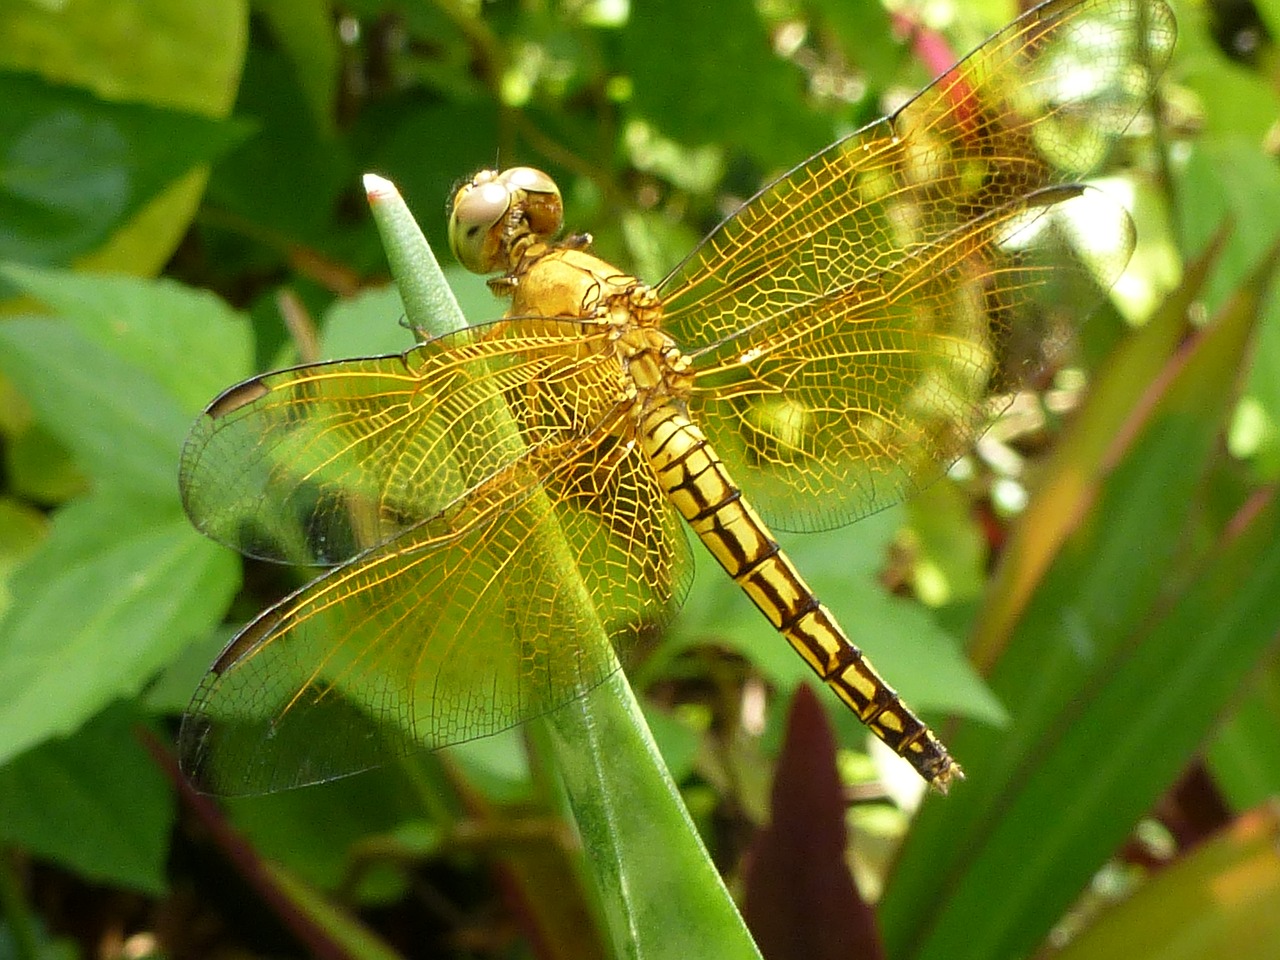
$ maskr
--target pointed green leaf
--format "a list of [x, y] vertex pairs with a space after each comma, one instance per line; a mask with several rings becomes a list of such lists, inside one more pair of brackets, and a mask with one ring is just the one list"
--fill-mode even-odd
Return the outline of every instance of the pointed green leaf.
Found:
[[163, 387], [132, 364], [87, 343], [70, 324], [58, 320], [15, 318], [0, 324], [0, 370], [10, 377], [34, 410], [38, 419], [74, 454], [80, 466], [99, 481], [122, 484], [159, 498], [172, 498], [176, 489], [176, 471], [181, 445], [190, 424], [190, 417]]
[[[1208, 329], [1182, 346], [1110, 445], [1097, 467], [1098, 491], [1078, 502], [1069, 532], [992, 665], [991, 684], [1014, 714], [1014, 727], [1003, 737], [967, 724], [948, 741], [970, 775], [963, 789], [945, 805], [931, 805], [917, 823], [880, 910], [891, 957], [974, 958], [1025, 953], [1034, 948], [1092, 875], [1190, 758], [1280, 629], [1280, 542], [1272, 493], [1264, 492], [1230, 526], [1206, 531], [1196, 508], [1204, 476], [1217, 455], [1233, 392], [1225, 386], [1240, 380], [1270, 268], [1269, 261]], [[1090, 403], [1076, 429], [1091, 433], [1109, 405]]]

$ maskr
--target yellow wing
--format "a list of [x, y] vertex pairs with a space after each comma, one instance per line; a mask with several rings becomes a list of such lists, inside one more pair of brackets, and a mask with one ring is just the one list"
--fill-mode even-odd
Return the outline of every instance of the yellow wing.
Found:
[[[624, 661], [641, 633], [662, 622], [687, 588], [692, 567], [681, 524], [628, 433], [631, 423], [613, 391], [620, 368], [579, 325], [542, 320], [538, 324], [502, 323], [477, 334], [435, 340], [403, 356], [307, 367], [254, 379], [216, 400], [188, 446], [184, 475], [188, 507], [204, 528], [268, 556], [287, 556], [289, 543], [320, 560], [350, 559], [264, 612], [231, 643], [205, 678], [184, 719], [180, 745], [184, 770], [212, 793], [268, 792], [356, 772], [410, 751], [486, 736], [563, 704], [604, 679], [619, 665], [606, 636]], [[297, 519], [298, 537], [270, 522], [270, 513], [286, 507]], [[251, 522], [235, 522], [232, 511], [246, 508]]]
[[[623, 403], [625, 382], [603, 331], [584, 331], [580, 324], [543, 319], [535, 322], [501, 321], [434, 338], [402, 354], [321, 363], [263, 374], [231, 388], [213, 401], [190, 433], [183, 451], [180, 484], [187, 513], [201, 532], [252, 557], [294, 563], [337, 564], [439, 512], [519, 458], [529, 443], [570, 447], [593, 433]], [[513, 421], [518, 431], [503, 431]]]
[[1086, 312], [1129, 260], [1133, 231], [1125, 212], [1073, 182], [1103, 163], [1147, 98], [1174, 45], [1174, 21], [1161, 0], [1051, 0], [1013, 22], [894, 114], [834, 144], [770, 185], [724, 223], [661, 285], [669, 331], [697, 361], [692, 413], [768, 519], [786, 530], [835, 527], [902, 499], [950, 465], [990, 420], [992, 397], [1016, 387], [1027, 372], [1016, 356], [1020, 342], [1042, 340]]

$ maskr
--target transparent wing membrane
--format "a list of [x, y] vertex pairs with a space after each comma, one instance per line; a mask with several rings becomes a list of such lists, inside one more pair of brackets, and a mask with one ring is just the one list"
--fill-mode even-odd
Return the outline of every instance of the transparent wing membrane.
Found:
[[687, 590], [691, 572], [689, 551], [678, 521], [636, 450], [609, 441], [564, 458], [562, 450], [533, 451], [450, 510], [335, 568], [264, 613], [234, 640], [207, 675], [185, 719], [181, 737], [185, 769], [206, 789], [215, 793], [269, 792], [357, 772], [421, 746], [433, 748], [492, 734], [572, 700], [610, 676], [646, 631], [661, 627]]
[[505, 427], [515, 422], [517, 440], [564, 444], [587, 437], [624, 398], [623, 374], [605, 350], [606, 333], [584, 334], [580, 324], [542, 320], [536, 324], [504, 321], [436, 338], [403, 354], [332, 362], [269, 373], [236, 386], [219, 397], [197, 423], [184, 448], [180, 481], [187, 511], [200, 531], [252, 557], [294, 563], [337, 564], [436, 514], [522, 455], [522, 446]]
[[[670, 331], [698, 360], [697, 386], [691, 409], [768, 520], [785, 529], [822, 529], [842, 524], [899, 501], [947, 468], [989, 420], [991, 395], [1013, 391], [1035, 365], [1011, 363], [1009, 349], [1025, 331], [1047, 327], [1046, 313], [1061, 330], [1087, 315], [1130, 258], [1134, 234], [1124, 211], [1074, 184], [1101, 166], [1144, 104], [1171, 52], [1176, 31], [1166, 6], [1144, 0], [1045, 3], [1010, 25], [894, 114], [825, 149], [764, 190], [713, 232], [661, 286]], [[1093, 229], [1081, 230], [1077, 221], [1087, 208]], [[1069, 302], [1055, 299], [1066, 284], [1076, 294]]]

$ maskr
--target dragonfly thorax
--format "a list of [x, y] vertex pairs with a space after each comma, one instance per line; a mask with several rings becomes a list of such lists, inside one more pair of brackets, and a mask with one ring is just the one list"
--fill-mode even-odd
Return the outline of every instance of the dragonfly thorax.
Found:
[[590, 327], [611, 327], [611, 341], [639, 414], [669, 402], [684, 402], [692, 388], [691, 362], [678, 345], [661, 327], [662, 307], [655, 289], [581, 248], [561, 247], [551, 249], [523, 264], [523, 270], [510, 278], [514, 283], [510, 318], [532, 319], [541, 316], [577, 320]]
[[608, 326], [627, 392], [635, 402], [637, 417], [670, 402], [682, 403], [691, 391], [691, 363], [672, 338], [660, 329], [662, 306], [654, 289], [587, 251], [591, 238], [581, 234], [553, 244], [552, 240], [562, 223], [562, 204], [558, 188], [549, 176], [533, 168], [520, 167], [498, 172], [485, 169], [458, 187], [452, 200], [449, 227], [450, 244], [461, 263], [476, 273], [504, 272], [489, 284], [495, 292], [513, 298], [507, 317], [532, 322], [542, 318], [579, 321], [585, 327]]

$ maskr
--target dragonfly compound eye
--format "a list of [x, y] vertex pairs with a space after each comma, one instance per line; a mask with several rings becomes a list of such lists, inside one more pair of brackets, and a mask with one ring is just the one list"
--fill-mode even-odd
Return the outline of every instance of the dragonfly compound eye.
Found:
[[559, 232], [563, 223], [563, 203], [559, 189], [554, 180], [543, 171], [530, 167], [515, 167], [502, 172], [498, 179], [507, 185], [521, 208], [525, 220], [531, 233], [539, 239], [547, 239]]
[[503, 225], [514, 199], [510, 187], [491, 171], [482, 171], [458, 188], [453, 199], [448, 228], [449, 243], [455, 256], [469, 271], [479, 274], [493, 273], [502, 267]]

